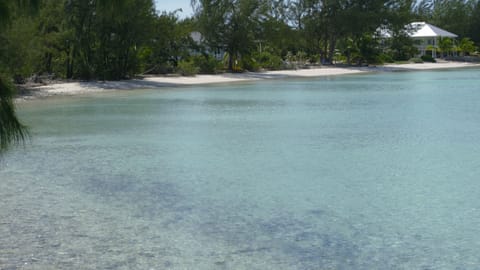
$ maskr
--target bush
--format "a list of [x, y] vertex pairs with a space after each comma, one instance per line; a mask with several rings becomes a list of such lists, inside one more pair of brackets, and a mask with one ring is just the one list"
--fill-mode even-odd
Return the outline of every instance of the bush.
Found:
[[277, 55], [273, 54], [269, 52], [260, 52], [262, 53], [257, 53], [254, 55], [255, 61], [259, 67], [272, 70], [277, 70], [282, 68], [283, 66], [283, 61], [281, 57]]
[[316, 64], [321, 62], [321, 56], [318, 54], [312, 54], [314, 55], [310, 55], [309, 59], [309, 63], [312, 64]]
[[421, 60], [425, 61], [423, 62], [429, 62], [434, 63], [437, 61], [430, 55], [423, 55], [422, 57], [421, 55]]
[[199, 73], [204, 74], [216, 74], [221, 70], [222, 70], [223, 66], [222, 62], [215, 59], [214, 57], [201, 55], [193, 57], [193, 62], [195, 66], [199, 68]]
[[381, 54], [379, 57], [380, 61], [383, 63], [393, 63], [395, 62], [393, 58], [388, 54]]
[[408, 61], [410, 62], [417, 63], [423, 63], [423, 60], [420, 58], [412, 58]]
[[385, 63], [383, 55], [370, 55], [368, 59], [366, 59], [366, 64], [371, 65], [381, 65]]
[[235, 72], [242, 72], [245, 70], [251, 71], [252, 72], [259, 71], [261, 67], [260, 66], [256, 60], [251, 57], [247, 56], [244, 57], [243, 56], [240, 62], [240, 67], [236, 70], [232, 70]]
[[177, 73], [181, 74], [183, 76], [194, 76], [199, 73], [199, 71], [200, 69], [195, 65], [193, 61], [189, 59], [190, 60], [181, 60], [178, 64], [177, 69]]
[[155, 74], [167, 74], [174, 73], [175, 69], [175, 68], [172, 64], [167, 62], [168, 63], [162, 63], [156, 66], [150, 73]]

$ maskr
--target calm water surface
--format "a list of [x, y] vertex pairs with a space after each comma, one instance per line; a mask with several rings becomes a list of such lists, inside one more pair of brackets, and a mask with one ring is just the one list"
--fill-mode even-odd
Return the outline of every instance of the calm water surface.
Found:
[[58, 98], [28, 102], [20, 105], [20, 116], [31, 128], [34, 140], [25, 147], [8, 152], [0, 164], [0, 269], [480, 269], [480, 69], [448, 71], [372, 74], [310, 80], [265, 81], [245, 84], [120, 92], [92, 97]]

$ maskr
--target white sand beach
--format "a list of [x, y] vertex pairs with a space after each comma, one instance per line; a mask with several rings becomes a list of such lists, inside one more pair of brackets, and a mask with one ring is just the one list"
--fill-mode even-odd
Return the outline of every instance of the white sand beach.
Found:
[[423, 70], [446, 69], [463, 68], [474, 67], [480, 67], [480, 64], [476, 63], [458, 62], [448, 62], [444, 61], [446, 62], [430, 63], [423, 63], [417, 64], [413, 63], [405, 64], [388, 64], [383, 67], [385, 67], [390, 69], [401, 70]]
[[26, 92], [20, 95], [20, 99], [26, 99], [46, 97], [61, 95], [76, 95], [100, 92], [111, 90], [119, 90], [150, 89], [162, 87], [175, 87], [199, 85], [210, 84], [218, 84], [253, 81], [258, 80], [269, 80], [283, 78], [306, 78], [355, 74], [370, 72], [395, 71], [408, 71], [423, 70], [446, 69], [476, 67], [480, 67], [480, 64], [476, 64], [459, 62], [442, 62], [440, 63], [406, 64], [391, 64], [375, 67], [321, 67], [306, 69], [237, 73], [227, 73], [215, 75], [199, 75], [190, 77], [178, 76], [148, 76], [142, 79], [136, 79], [120, 81], [112, 81], [64, 82], [28, 87]]

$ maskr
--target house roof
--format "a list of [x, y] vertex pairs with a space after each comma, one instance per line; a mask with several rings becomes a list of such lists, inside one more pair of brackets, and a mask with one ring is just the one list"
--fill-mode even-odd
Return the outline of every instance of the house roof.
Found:
[[195, 31], [190, 33], [190, 36], [195, 43], [200, 44], [203, 42], [203, 37], [201, 33], [197, 31]]
[[416, 38], [427, 37], [445, 37], [454, 38], [458, 37], [457, 35], [435, 26], [427, 23], [425, 22], [413, 22], [407, 26], [407, 29], [409, 29], [409, 33], [410, 37]]

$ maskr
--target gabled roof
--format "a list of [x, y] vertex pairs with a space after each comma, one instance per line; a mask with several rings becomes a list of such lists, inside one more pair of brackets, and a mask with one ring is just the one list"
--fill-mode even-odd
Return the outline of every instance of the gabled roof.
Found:
[[445, 37], [454, 38], [458, 37], [457, 35], [432, 25], [425, 22], [414, 22], [410, 24], [407, 27], [410, 37], [416, 38], [427, 37]]

